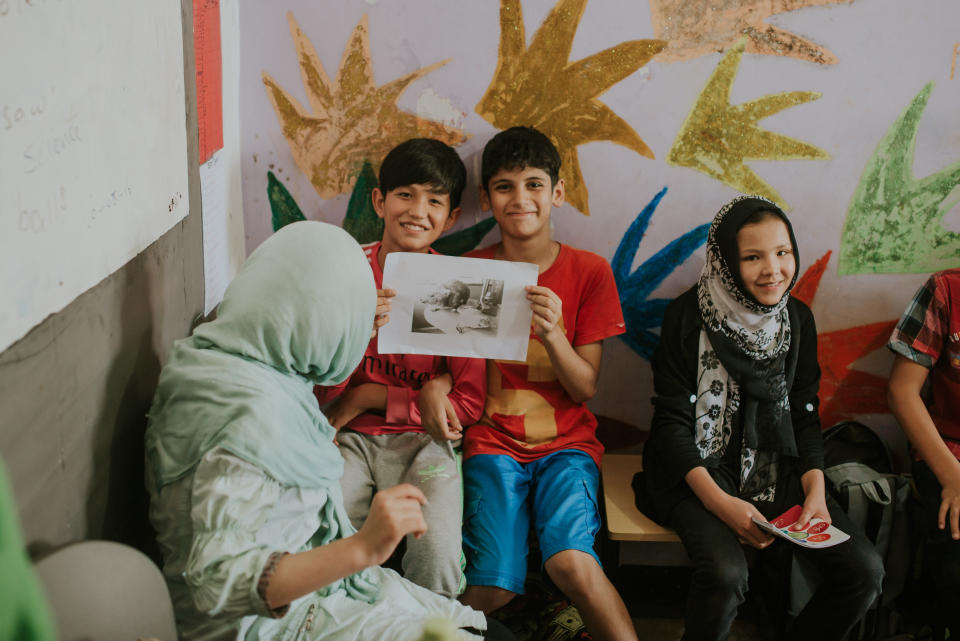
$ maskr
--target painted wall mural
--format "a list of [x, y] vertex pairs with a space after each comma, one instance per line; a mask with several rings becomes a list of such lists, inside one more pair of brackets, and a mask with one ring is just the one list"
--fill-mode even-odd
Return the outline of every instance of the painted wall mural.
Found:
[[769, 95], [738, 105], [731, 105], [731, 92], [745, 47], [745, 39], [740, 39], [724, 56], [701, 93], [676, 139], [667, 158], [667, 162], [695, 169], [721, 181], [741, 192], [749, 194], [762, 194], [785, 208], [790, 208], [777, 191], [744, 163], [751, 160], [827, 159], [830, 154], [814, 146], [786, 136], [760, 129], [756, 122], [787, 108], [817, 99], [822, 94], [811, 91], [795, 91]]
[[960, 265], [960, 233], [949, 231], [943, 225], [943, 218], [959, 201], [946, 199], [960, 182], [960, 160], [920, 180], [913, 175], [914, 156], [919, 125], [934, 86], [930, 82], [920, 92], [886, 133], [868, 162], [854, 194], [843, 229], [839, 270], [841, 274], [872, 272], [907, 272], [926, 273]]
[[627, 332], [619, 337], [638, 354], [649, 360], [659, 340], [659, 335], [653, 332], [661, 326], [666, 308], [672, 298], [650, 298], [651, 294], [677, 266], [686, 260], [694, 251], [705, 243], [710, 224], [706, 223], [698, 226], [672, 241], [632, 272], [631, 268], [653, 214], [669, 189], [665, 186], [644, 208], [626, 231], [618, 246], [611, 263], [619, 295]]
[[306, 219], [297, 203], [273, 172], [268, 172], [268, 200], [270, 205], [272, 230], [276, 231], [288, 224]]
[[565, 179], [567, 201], [585, 215], [589, 215], [588, 191], [580, 168], [577, 147], [591, 141], [612, 141], [651, 159], [655, 155], [631, 126], [596, 97], [643, 66], [667, 44], [662, 40], [640, 40], [622, 42], [581, 60], [570, 63], [569, 58], [577, 28], [586, 5], [586, 0], [560, 0], [545, 19], [527, 47], [520, 0], [500, 0], [500, 37], [497, 67], [490, 85], [476, 108], [477, 113], [500, 130], [517, 125], [535, 126], [549, 136], [557, 146], [562, 158], [561, 177]]
[[[703, 264], [703, 243], [714, 212], [737, 193], [762, 193], [790, 210], [802, 257], [821, 257], [805, 268], [793, 295], [810, 303], [817, 319], [821, 371], [821, 416], [825, 425], [851, 418], [874, 424], [888, 421], [884, 389], [891, 359], [884, 346], [895, 320], [930, 270], [960, 266], [960, 78], [956, 72], [960, 5], [956, 0], [925, 0], [925, 12], [903, 12], [901, 0], [506, 0], [478, 3], [393, 3], [380, 0], [288, 0], [281, 8], [271, 3], [243, 3], [241, 23], [244, 56], [241, 87], [245, 230], [249, 252], [280, 226], [305, 218], [341, 224], [361, 243], [379, 239], [383, 228], [370, 203], [380, 160], [393, 145], [412, 136], [433, 136], [457, 147], [470, 176], [459, 221], [434, 247], [454, 256], [499, 239], [494, 220], [478, 209], [477, 186], [482, 147], [494, 132], [518, 124], [534, 125], [549, 135], [561, 150], [568, 202], [553, 212], [555, 238], [602, 255], [613, 267], [627, 326], [627, 334], [605, 345], [599, 392], [590, 407], [612, 419], [645, 428], [652, 414], [650, 364], [667, 302], [695, 283]], [[879, 33], [897, 34], [894, 48]]]
[[365, 15], [353, 31], [342, 59], [335, 81], [331, 83], [310, 42], [299, 27], [292, 13], [288, 14], [291, 35], [298, 54], [303, 85], [307, 93], [310, 110], [305, 109], [292, 95], [280, 87], [267, 72], [263, 72], [263, 81], [297, 165], [307, 175], [321, 197], [328, 198], [349, 191], [365, 161], [378, 165], [381, 158], [395, 145], [409, 138], [419, 136], [436, 138], [456, 146], [468, 138], [462, 132], [441, 123], [419, 118], [398, 108], [395, 102], [408, 86], [416, 80], [443, 65], [445, 60], [419, 69], [379, 87], [375, 84], [372, 66], [367, 19]]
[[[818, 333], [818, 359], [821, 370], [820, 393], [820, 415], [823, 426], [830, 426], [845, 420], [854, 420], [863, 415], [887, 413], [886, 387], [887, 377], [853, 369], [854, 362], [866, 355], [884, 347], [897, 321], [893, 319], [834, 331]], [[794, 288], [793, 295], [808, 305], [812, 305], [831, 254], [829, 250], [802, 274]]]
[[747, 39], [746, 52], [766, 55], [787, 56], [821, 64], [837, 64], [837, 57], [831, 51], [801, 36], [766, 22], [769, 17], [809, 7], [849, 3], [854, 0], [650, 0], [650, 10], [655, 36], [670, 43], [658, 60], [666, 62], [682, 61], [725, 50], [745, 35]]
[[[365, 163], [356, 181], [341, 225], [360, 244], [375, 242], [382, 238], [384, 225], [383, 220], [377, 216], [372, 204], [372, 191], [378, 184], [377, 178], [370, 163]], [[465, 229], [445, 234], [433, 244], [433, 248], [441, 254], [460, 256], [478, 247], [482, 240], [496, 224], [494, 219], [490, 216]], [[287, 190], [272, 172], [268, 172], [268, 199], [270, 206], [273, 232], [288, 224], [306, 219], [299, 206]]]
[[377, 176], [374, 171], [371, 163], [365, 162], [354, 186], [342, 224], [343, 228], [355, 238], [361, 244], [378, 241], [382, 238], [384, 223], [376, 214], [372, 202], [372, 190], [378, 186]]
[[[663, 188], [641, 212], [624, 235], [611, 262], [616, 280], [628, 332], [619, 337], [638, 354], [649, 360], [659, 340], [659, 335], [653, 331], [660, 327], [669, 298], [649, 299], [650, 293], [658, 287], [674, 268], [685, 260], [706, 241], [709, 223], [701, 225], [673, 241], [630, 274], [630, 268], [651, 217], [668, 188]], [[894, 319], [818, 334], [818, 358], [821, 369], [820, 412], [822, 423], [827, 426], [864, 415], [887, 413], [886, 377], [853, 369], [854, 362], [866, 355], [884, 347], [897, 321]], [[804, 272], [798, 280], [792, 295], [808, 305], [812, 304], [831, 255], [828, 251]]]

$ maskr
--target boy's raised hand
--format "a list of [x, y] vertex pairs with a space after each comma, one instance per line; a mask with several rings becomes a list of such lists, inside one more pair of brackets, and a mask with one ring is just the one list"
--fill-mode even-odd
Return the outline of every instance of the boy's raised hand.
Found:
[[549, 288], [541, 286], [527, 286], [525, 289], [527, 293], [527, 298], [531, 303], [533, 324], [536, 335], [544, 339], [558, 326], [562, 317], [562, 302], [558, 295]]
[[401, 484], [375, 494], [371, 504], [369, 515], [357, 534], [365, 549], [369, 565], [380, 565], [388, 559], [402, 538], [409, 534], [419, 538], [426, 532], [427, 526], [421, 507], [428, 501], [420, 489], [410, 484]]
[[377, 289], [377, 301], [374, 325], [374, 333], [389, 321], [389, 313], [391, 305], [390, 299], [397, 294], [396, 290], [388, 288], [389, 289]]

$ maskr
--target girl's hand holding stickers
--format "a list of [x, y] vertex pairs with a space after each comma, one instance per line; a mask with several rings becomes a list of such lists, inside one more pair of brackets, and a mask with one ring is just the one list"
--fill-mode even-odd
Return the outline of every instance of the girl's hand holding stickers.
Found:
[[725, 493], [718, 505], [708, 508], [712, 511], [734, 531], [740, 540], [757, 549], [763, 549], [773, 542], [773, 537], [759, 528], [754, 519], [766, 520], [760, 512], [751, 503]]
[[833, 522], [826, 504], [825, 496], [823, 492], [815, 492], [808, 495], [804, 502], [802, 510], [798, 518], [796, 523], [789, 527], [791, 529], [797, 531], [806, 529], [810, 524], [811, 519], [816, 518], [829, 525]]
[[759, 527], [779, 537], [806, 548], [820, 548], [829, 547], [846, 541], [850, 538], [848, 534], [836, 528], [829, 522], [813, 515], [805, 523], [801, 517], [806, 508], [799, 505], [795, 505], [784, 513], [768, 522], [758, 522]]

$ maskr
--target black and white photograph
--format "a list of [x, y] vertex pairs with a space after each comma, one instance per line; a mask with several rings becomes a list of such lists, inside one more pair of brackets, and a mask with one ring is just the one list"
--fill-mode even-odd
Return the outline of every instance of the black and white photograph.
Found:
[[537, 270], [535, 264], [423, 254], [392, 253], [386, 259], [383, 286], [399, 292], [391, 301], [390, 321], [379, 332], [378, 349], [383, 353], [418, 353], [523, 360], [529, 337], [531, 313], [524, 287], [536, 284]]
[[417, 333], [451, 333], [480, 332], [496, 337], [503, 292], [503, 281], [498, 279], [485, 279], [479, 282], [465, 282], [453, 279], [436, 285], [430, 293], [415, 303], [411, 327], [411, 331]]

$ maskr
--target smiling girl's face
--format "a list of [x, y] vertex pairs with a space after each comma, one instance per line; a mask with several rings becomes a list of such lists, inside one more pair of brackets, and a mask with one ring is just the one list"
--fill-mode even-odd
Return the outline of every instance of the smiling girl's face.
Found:
[[757, 222], [744, 225], [736, 234], [740, 273], [746, 290], [761, 304], [769, 306], [776, 305], [786, 292], [792, 281], [796, 268], [796, 261], [789, 232], [783, 220], [775, 215], [770, 215]]

